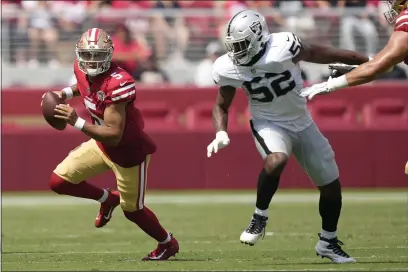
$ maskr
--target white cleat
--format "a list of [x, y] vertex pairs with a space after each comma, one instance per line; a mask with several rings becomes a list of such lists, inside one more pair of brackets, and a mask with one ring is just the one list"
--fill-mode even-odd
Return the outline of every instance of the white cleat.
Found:
[[241, 235], [240, 238], [241, 243], [247, 244], [251, 246], [255, 245], [255, 244], [258, 240], [260, 238], [265, 236], [265, 230], [268, 218], [267, 217], [256, 214], [254, 214], [248, 227]]
[[325, 258], [325, 257], [329, 259], [333, 262], [337, 264], [348, 263], [354, 263], [356, 262], [354, 258], [350, 257], [340, 246], [344, 245], [341, 241], [336, 238], [330, 239], [323, 238], [319, 232], [319, 240], [315, 248], [316, 252], [317, 255], [323, 257], [321, 258]]

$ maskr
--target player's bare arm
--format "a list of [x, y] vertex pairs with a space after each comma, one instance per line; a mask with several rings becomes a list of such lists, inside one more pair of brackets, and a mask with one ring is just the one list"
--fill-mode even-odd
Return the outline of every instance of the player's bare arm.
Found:
[[82, 120], [83, 124], [82, 130], [85, 134], [99, 142], [112, 146], [118, 145], [121, 140], [124, 128], [126, 116], [126, 103], [121, 103], [117, 104], [113, 104], [107, 107], [104, 113], [104, 125], [94, 125], [88, 122], [86, 122], [81, 118], [79, 118], [74, 109], [68, 105], [62, 104], [58, 105], [55, 110], [56, 114], [55, 117], [57, 118], [66, 120], [68, 124], [73, 126], [77, 126], [78, 120]]
[[216, 132], [223, 131], [227, 131], [228, 119], [228, 110], [234, 98], [237, 89], [231, 86], [221, 86], [219, 90], [213, 110], [212, 116], [213, 118], [214, 127], [216, 131]]
[[310, 44], [302, 42], [299, 54], [294, 58], [293, 57], [293, 62], [296, 63], [300, 61], [304, 61], [313, 63], [324, 64], [339, 62], [352, 65], [358, 65], [366, 62], [370, 59], [368, 57], [360, 53], [348, 50], [339, 49], [328, 46], [314, 44]]
[[346, 78], [349, 86], [361, 85], [372, 81], [378, 76], [386, 72], [396, 65], [404, 61], [404, 60], [408, 54], [408, 33], [406, 32], [398, 31], [393, 33], [387, 45], [376, 55], [370, 61], [360, 65], [349, 73], [346, 74]]
[[231, 86], [221, 86], [219, 90], [213, 110], [213, 119], [214, 127], [216, 131], [216, 136], [214, 140], [207, 146], [207, 156], [211, 158], [212, 152], [217, 153], [219, 149], [226, 147], [229, 144], [230, 140], [227, 133], [228, 119], [228, 110], [234, 98], [236, 92], [236, 88]]

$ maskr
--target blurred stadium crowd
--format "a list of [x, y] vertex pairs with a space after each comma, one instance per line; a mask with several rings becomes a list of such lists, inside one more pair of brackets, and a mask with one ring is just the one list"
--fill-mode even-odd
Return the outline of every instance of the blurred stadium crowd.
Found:
[[[362, 0], [278, 1], [120, 1], [113, 0], [89, 1], [11, 1], [1, 1], [2, 9], [2, 65], [17, 74], [20, 69], [59, 71], [55, 77], [46, 77], [40, 81], [46, 84], [62, 84], [59, 74], [72, 76], [72, 63], [75, 58], [74, 46], [81, 33], [88, 28], [99, 27], [106, 29], [113, 37], [115, 48], [114, 60], [131, 73], [140, 83], [147, 84], [194, 84], [200, 86], [212, 86], [211, 67], [215, 58], [224, 53], [222, 38], [223, 28], [230, 17], [240, 10], [249, 8], [261, 11], [267, 18], [271, 32], [286, 31], [294, 32], [304, 40], [358, 51], [371, 55], [379, 51], [386, 44], [392, 29], [382, 16], [383, 8], [379, 0], [366, 1]], [[312, 65], [304, 64], [304, 78], [313, 81], [327, 77], [324, 70]], [[393, 72], [384, 77], [388, 79], [407, 79], [407, 72], [402, 68], [396, 67]], [[24, 84], [23, 80], [10, 78], [8, 85]]]

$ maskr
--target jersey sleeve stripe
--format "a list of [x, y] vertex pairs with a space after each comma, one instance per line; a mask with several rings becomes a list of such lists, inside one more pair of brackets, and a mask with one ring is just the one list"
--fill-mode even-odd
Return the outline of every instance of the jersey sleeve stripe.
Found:
[[401, 27], [407, 25], [408, 25], [408, 20], [407, 22], [403, 22], [395, 26], [395, 30], [398, 31], [400, 30], [404, 31], [406, 30], [401, 28]]
[[134, 91], [127, 92], [119, 96], [113, 97], [112, 96], [112, 101], [116, 101], [121, 99], [126, 98], [136, 93], [134, 92], [137, 90], [132, 90]]
[[408, 25], [408, 21], [406, 22], [404, 22], [398, 25], [397, 25], [396, 29], [400, 28], [401, 26]]
[[400, 22], [404, 21], [408, 21], [408, 15], [404, 15], [400, 17], [396, 20], [395, 26], [396, 24], [397, 26]]
[[135, 87], [136, 84], [134, 83], [132, 84], [131, 84], [116, 90], [112, 92], [113, 97], [114, 96], [117, 95], [122, 92], [127, 90], [133, 87]]

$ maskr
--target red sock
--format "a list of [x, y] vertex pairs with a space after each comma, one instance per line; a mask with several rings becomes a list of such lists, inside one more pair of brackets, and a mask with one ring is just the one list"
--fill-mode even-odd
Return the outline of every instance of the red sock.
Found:
[[50, 189], [59, 194], [66, 195], [83, 198], [98, 200], [103, 196], [104, 190], [88, 183], [84, 181], [78, 184], [74, 184], [67, 181], [63, 179], [54, 173], [52, 173], [50, 180]]
[[145, 206], [140, 210], [134, 212], [130, 212], [124, 211], [125, 217], [136, 224], [147, 234], [159, 242], [165, 241], [168, 237], [168, 233], [161, 225], [154, 213]]

